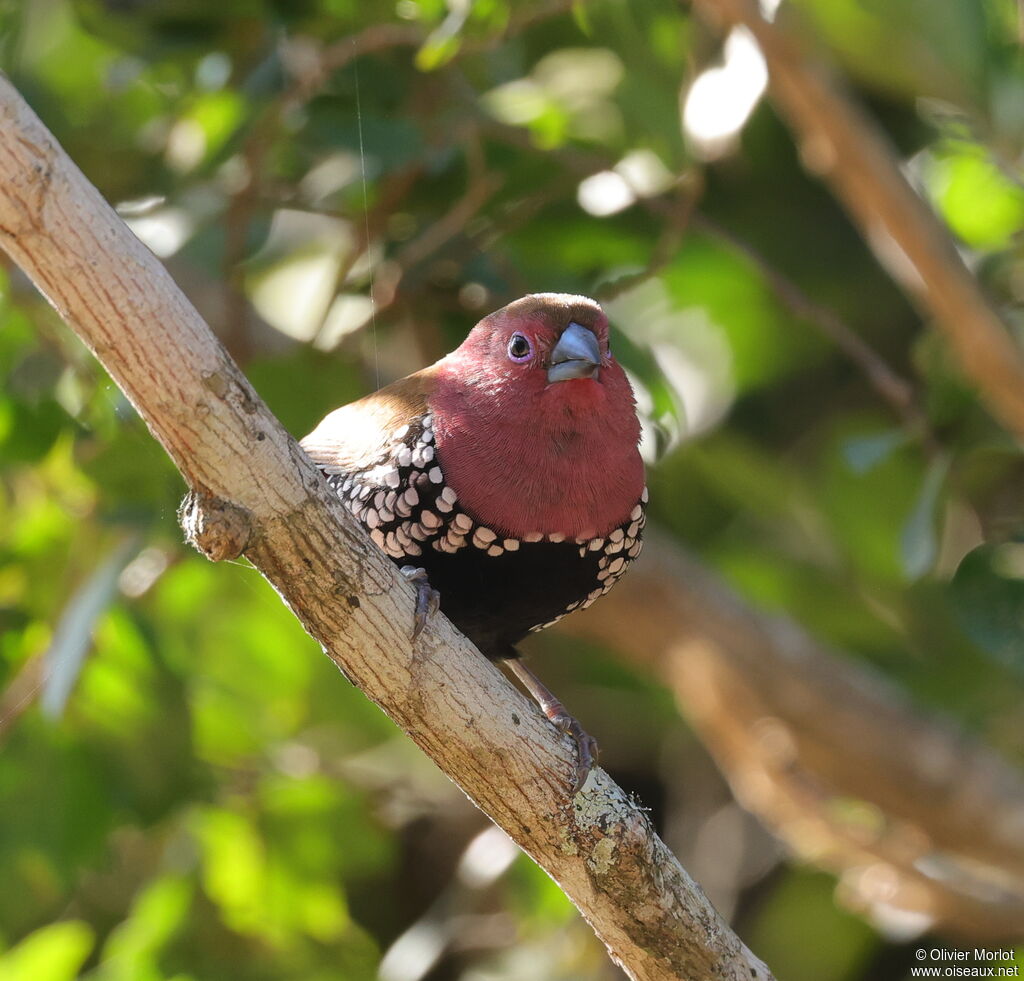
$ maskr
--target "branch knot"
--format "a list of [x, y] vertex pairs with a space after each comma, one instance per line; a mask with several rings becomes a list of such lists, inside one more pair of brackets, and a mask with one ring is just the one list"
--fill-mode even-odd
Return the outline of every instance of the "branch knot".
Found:
[[245, 509], [231, 502], [193, 490], [187, 494], [178, 510], [178, 520], [185, 534], [186, 541], [212, 561], [223, 561], [240, 557], [251, 542], [253, 530], [250, 513]]

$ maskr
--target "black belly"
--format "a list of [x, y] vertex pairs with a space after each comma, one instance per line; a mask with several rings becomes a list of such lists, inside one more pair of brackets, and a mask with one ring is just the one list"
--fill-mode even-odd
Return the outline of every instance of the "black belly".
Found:
[[495, 660], [519, 656], [514, 647], [533, 627], [542, 625], [566, 613], [569, 605], [585, 599], [590, 592], [602, 585], [597, 576], [599, 569], [597, 553], [589, 552], [581, 558], [579, 545], [571, 542], [522, 543], [518, 551], [505, 551], [501, 556], [488, 556], [483, 549], [468, 546], [451, 555], [425, 548], [422, 557], [400, 561], [402, 565], [412, 562], [426, 570], [432, 587], [439, 592], [441, 609], [464, 634], [488, 657]]

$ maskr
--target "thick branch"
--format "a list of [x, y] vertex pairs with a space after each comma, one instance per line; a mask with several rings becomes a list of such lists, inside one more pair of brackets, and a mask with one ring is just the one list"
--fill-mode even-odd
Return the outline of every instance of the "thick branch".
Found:
[[876, 125], [829, 78], [786, 30], [764, 19], [755, 0], [695, 0], [715, 20], [743, 24], [753, 33], [767, 61], [773, 98], [801, 142], [805, 164], [827, 181], [898, 283], [929, 313], [947, 336], [966, 373], [976, 385], [992, 412], [1019, 440], [1024, 440], [1024, 356], [959, 256], [945, 228], [904, 178], [894, 151]]
[[614, 647], [663, 677], [725, 772], [738, 799], [788, 842], [798, 855], [840, 873], [843, 898], [883, 925], [941, 928], [979, 943], [1024, 936], [1024, 776], [990, 749], [963, 735], [948, 721], [922, 714], [885, 681], [864, 666], [830, 652], [789, 621], [753, 611], [680, 549], [650, 540], [635, 568], [612, 593], [583, 616], [563, 621], [563, 628]]
[[0, 242], [90, 348], [123, 389], [194, 489], [186, 516], [190, 530], [211, 555], [228, 555], [241, 546], [343, 672], [387, 712], [475, 802], [550, 874], [578, 906], [618, 962], [636, 979], [768, 979], [771, 975], [728, 928], [653, 830], [647, 818], [601, 770], [574, 799], [566, 793], [575, 750], [442, 616], [436, 618], [412, 648], [413, 591], [333, 496], [303, 453], [268, 410], [157, 260], [130, 233], [2, 75], [0, 80]]

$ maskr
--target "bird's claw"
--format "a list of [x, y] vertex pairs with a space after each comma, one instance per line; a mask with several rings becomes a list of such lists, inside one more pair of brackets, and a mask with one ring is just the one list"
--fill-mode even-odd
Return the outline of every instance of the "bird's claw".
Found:
[[577, 747], [578, 759], [571, 793], [575, 794], [582, 789], [590, 773], [597, 764], [599, 749], [596, 740], [585, 731], [577, 719], [563, 710], [549, 717], [555, 726], [561, 731], [568, 734], [574, 741]]
[[568, 713], [561, 702], [526, 664], [514, 656], [505, 662], [509, 669], [522, 683], [535, 700], [545, 715], [560, 731], [570, 735], [577, 747], [577, 763], [570, 792], [574, 795], [582, 789], [590, 773], [597, 765], [598, 751], [597, 742], [583, 728], [576, 718]]
[[415, 640], [425, 627], [429, 619], [438, 611], [440, 603], [440, 594], [430, 586], [426, 570], [422, 568], [407, 565], [400, 568], [400, 573], [407, 581], [416, 586], [417, 591], [414, 626], [412, 637]]

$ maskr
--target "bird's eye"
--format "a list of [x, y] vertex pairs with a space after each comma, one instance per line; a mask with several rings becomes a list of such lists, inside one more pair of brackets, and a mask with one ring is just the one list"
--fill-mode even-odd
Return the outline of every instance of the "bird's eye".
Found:
[[528, 338], [524, 335], [520, 333], [514, 333], [510, 339], [508, 345], [508, 355], [511, 360], [518, 362], [524, 362], [532, 356], [532, 347]]

